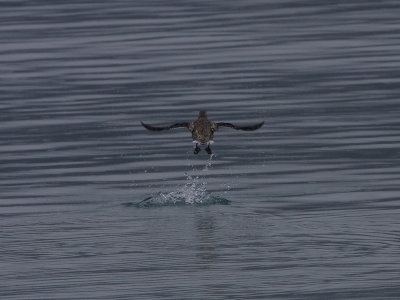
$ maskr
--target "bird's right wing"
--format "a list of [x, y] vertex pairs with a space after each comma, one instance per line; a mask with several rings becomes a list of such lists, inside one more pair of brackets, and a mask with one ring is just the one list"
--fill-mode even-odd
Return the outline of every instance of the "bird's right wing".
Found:
[[218, 122], [216, 123], [217, 127], [229, 127], [237, 130], [252, 131], [260, 128], [264, 123], [265, 122], [263, 122], [257, 124], [246, 126], [239, 126], [229, 123], [222, 122]]
[[189, 123], [186, 122], [182, 123], [177, 123], [170, 126], [162, 127], [156, 127], [146, 124], [142, 122], [141, 121], [141, 125], [147, 129], [153, 131], [158, 131], [167, 130], [175, 128], [184, 127], [189, 128]]

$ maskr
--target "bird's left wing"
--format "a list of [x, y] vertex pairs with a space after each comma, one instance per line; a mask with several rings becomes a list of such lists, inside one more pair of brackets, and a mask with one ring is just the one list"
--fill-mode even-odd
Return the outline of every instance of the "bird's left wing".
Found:
[[229, 127], [237, 130], [252, 131], [260, 128], [264, 123], [264, 122], [259, 123], [257, 124], [246, 126], [239, 126], [229, 123], [222, 122], [218, 122], [216, 123], [217, 127]]
[[156, 127], [146, 124], [142, 122], [141, 121], [142, 126], [149, 130], [154, 131], [158, 131], [167, 130], [175, 128], [184, 127], [189, 128], [189, 123], [186, 122], [182, 123], [177, 123], [169, 126], [163, 127]]

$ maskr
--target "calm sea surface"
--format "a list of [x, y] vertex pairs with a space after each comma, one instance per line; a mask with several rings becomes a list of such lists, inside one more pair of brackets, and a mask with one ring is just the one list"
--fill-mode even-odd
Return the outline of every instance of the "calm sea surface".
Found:
[[[197, 299], [400, 299], [400, 3], [396, 1], [297, 1], [293, 0], [169, 1], [21, 1], [0, 1], [0, 298], [5, 300], [104, 299]], [[247, 132], [223, 128], [216, 132], [212, 158], [203, 150], [195, 157], [189, 131], [183, 128], [164, 132], [148, 132], [140, 124], [140, 120], [158, 126], [196, 119], [199, 110], [207, 110], [210, 119], [244, 125], [265, 121], [265, 125], [257, 131]]]

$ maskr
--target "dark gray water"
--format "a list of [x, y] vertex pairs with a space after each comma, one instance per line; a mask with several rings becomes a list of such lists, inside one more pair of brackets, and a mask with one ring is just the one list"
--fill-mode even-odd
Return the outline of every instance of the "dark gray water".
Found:
[[[398, 1], [304, 1], [285, 0], [213, 1], [0, 1], [0, 113], [0, 299], [200, 299], [398, 299], [400, 295], [400, 118], [400, 6]], [[265, 126], [252, 133], [223, 128], [216, 133], [212, 159], [203, 151], [194, 156], [189, 132], [183, 129], [158, 133], [149, 132], [139, 125], [141, 120], [159, 126], [194, 119], [200, 109], [207, 109], [210, 119], [243, 125], [265, 120]]]

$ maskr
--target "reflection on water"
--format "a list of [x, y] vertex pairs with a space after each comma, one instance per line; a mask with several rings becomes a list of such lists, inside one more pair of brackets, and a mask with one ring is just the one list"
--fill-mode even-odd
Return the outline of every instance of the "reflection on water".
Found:
[[[399, 7], [396, 1], [354, 1], [350, 2], [277, 0], [219, 1], [49, 1], [34, 1], [2, 1], [0, 36], [1, 89], [0, 98], [0, 213], [1, 299], [342, 299], [397, 299], [400, 292], [398, 284], [400, 154], [399, 87], [400, 79]], [[222, 128], [216, 132], [211, 160], [203, 151], [194, 156], [189, 132], [183, 128], [152, 135], [139, 124], [141, 120], [161, 125], [190, 120], [201, 110], [207, 110], [211, 120], [243, 124], [265, 120], [265, 126], [254, 132], [243, 132]]]
[[212, 216], [199, 216], [196, 222], [196, 231], [198, 239], [197, 252], [196, 256], [199, 260], [198, 263], [200, 268], [211, 268], [213, 263], [215, 263], [218, 256], [217, 253], [217, 243], [215, 235], [216, 225], [215, 218]]

